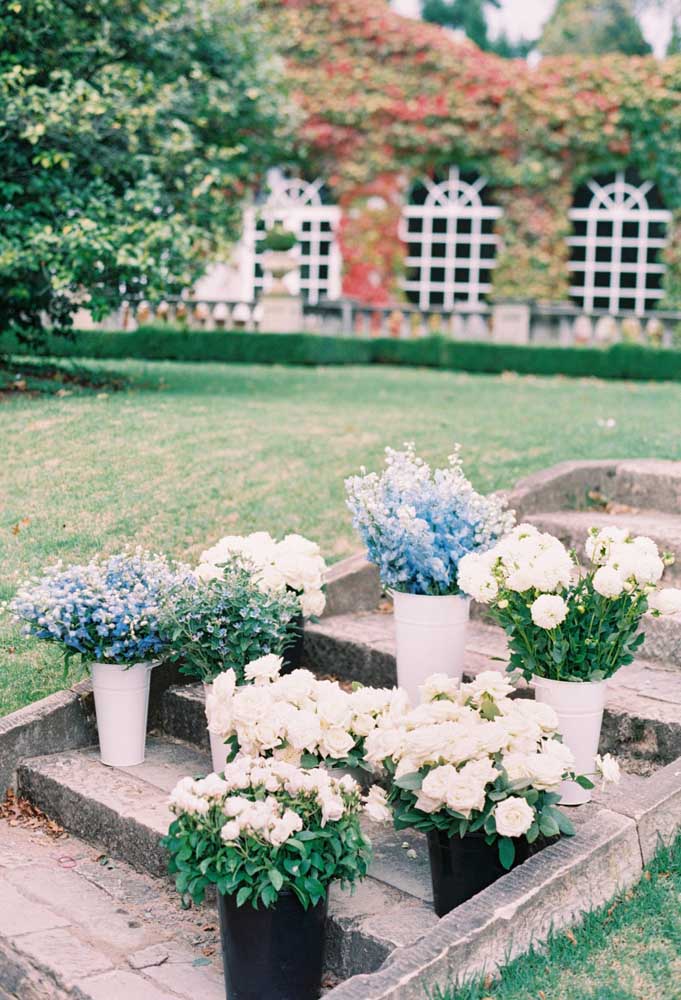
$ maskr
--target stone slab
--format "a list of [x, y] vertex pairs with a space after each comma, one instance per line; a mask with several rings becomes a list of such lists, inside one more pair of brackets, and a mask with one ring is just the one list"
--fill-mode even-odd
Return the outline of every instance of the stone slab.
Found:
[[677, 585], [681, 579], [681, 513], [667, 513], [659, 511], [635, 509], [629, 512], [612, 514], [597, 510], [589, 511], [570, 511], [542, 512], [533, 514], [526, 519], [540, 530], [551, 534], [558, 538], [569, 548], [577, 551], [581, 559], [585, 559], [584, 544], [590, 528], [614, 527], [626, 530], [635, 535], [643, 535], [653, 539], [661, 552], [670, 552], [676, 561], [665, 569], [663, 582], [667, 585]]
[[597, 491], [606, 499], [640, 508], [664, 511], [673, 514], [681, 511], [681, 462], [653, 459], [614, 459], [610, 460], [576, 461], [563, 462], [522, 479], [507, 495], [510, 507], [515, 510], [519, 519], [542, 511], [583, 510], [589, 506], [588, 492]]
[[377, 567], [367, 561], [363, 553], [358, 553], [334, 564], [326, 571], [325, 578], [326, 605], [323, 617], [377, 608], [380, 601], [382, 590]]
[[[22, 918], [21, 933], [10, 935], [0, 928], [0, 992], [21, 1000], [85, 1000], [178, 998], [182, 1000], [224, 1000], [216, 913], [208, 907], [183, 909], [170, 882], [138, 873], [123, 862], [102, 859], [98, 850], [72, 836], [55, 839], [39, 828], [12, 827], [0, 820], [0, 840], [3, 860], [12, 863], [0, 869], [0, 886], [12, 879], [17, 898], [10, 903]], [[147, 971], [158, 961], [160, 949], [163, 959], [178, 970], [174, 984], [157, 981]], [[52, 911], [55, 924], [65, 924], [64, 913], [68, 913], [68, 926], [44, 927], [43, 910]], [[139, 969], [132, 968], [130, 958], [138, 958]]]
[[601, 808], [580, 830], [577, 837], [563, 839], [540, 853], [443, 919], [416, 944], [397, 949], [377, 973], [352, 978], [331, 991], [327, 996], [333, 1000], [420, 1000], [430, 991], [474, 974], [496, 971], [496, 967], [546, 937], [550, 929], [570, 924], [588, 907], [600, 905], [639, 877], [642, 865], [634, 821]]
[[[166, 832], [172, 817], [167, 808], [167, 795], [178, 779], [187, 774], [206, 774], [210, 769], [210, 758], [188, 744], [151, 738], [147, 745], [147, 760], [135, 768], [110, 768], [100, 764], [96, 750], [89, 749], [24, 761], [19, 769], [19, 790], [67, 829], [96, 843], [113, 858], [123, 857], [138, 870], [160, 876], [165, 875], [167, 858], [158, 841]], [[377, 969], [393, 949], [421, 935], [435, 919], [431, 905], [393, 884], [386, 880], [369, 878], [354, 897], [333, 892], [331, 905], [328, 953], [328, 969], [335, 974], [350, 975], [361, 969]], [[163, 983], [168, 974], [165, 962], [144, 971], [154, 980]], [[149, 942], [135, 940], [130, 950], [137, 951]], [[380, 835], [382, 827], [373, 832]]]

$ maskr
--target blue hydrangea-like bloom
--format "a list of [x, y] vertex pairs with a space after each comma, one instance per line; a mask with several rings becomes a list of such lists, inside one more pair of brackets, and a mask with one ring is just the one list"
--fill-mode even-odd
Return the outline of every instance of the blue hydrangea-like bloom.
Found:
[[413, 443], [406, 443], [402, 452], [386, 447], [386, 469], [381, 473], [370, 473], [348, 478], [345, 482], [348, 506], [353, 516], [353, 524], [366, 545], [369, 560], [377, 565], [384, 585], [398, 591], [416, 594], [439, 595], [458, 593], [457, 571], [460, 558], [473, 551], [486, 551], [513, 526], [514, 519], [501, 498], [477, 493], [463, 472], [458, 446], [445, 469], [431, 470], [427, 463], [416, 456]]
[[164, 650], [165, 642], [160, 632], [158, 618], [162, 598], [175, 584], [194, 580], [188, 567], [181, 564], [171, 565], [165, 557], [137, 550], [133, 553], [124, 553], [104, 559], [95, 559], [87, 564], [64, 567], [59, 564], [47, 570], [43, 577], [29, 581], [21, 587], [10, 604], [10, 609], [16, 619], [24, 622], [24, 634], [62, 644], [67, 655], [79, 654], [87, 659], [120, 663], [132, 663], [155, 658]]

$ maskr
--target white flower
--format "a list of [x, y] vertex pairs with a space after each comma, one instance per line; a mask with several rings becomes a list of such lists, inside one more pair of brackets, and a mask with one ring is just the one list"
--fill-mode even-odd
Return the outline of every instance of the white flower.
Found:
[[534, 821], [535, 812], [525, 799], [517, 796], [512, 796], [503, 800], [496, 805], [493, 814], [495, 818], [497, 834], [508, 837], [519, 837], [527, 833]]
[[317, 589], [310, 591], [304, 590], [300, 598], [301, 610], [304, 618], [320, 617], [323, 612], [326, 604], [326, 597], [321, 589]]
[[603, 783], [619, 783], [620, 779], [620, 770], [618, 762], [608, 753], [603, 756], [596, 755], [595, 760], [596, 766], [603, 779]]
[[487, 776], [483, 774], [469, 764], [464, 766], [448, 784], [446, 803], [448, 808], [468, 818], [473, 810], [482, 811], [485, 805], [486, 797], [486, 786], [488, 782]]
[[536, 789], [549, 791], [554, 790], [562, 783], [565, 772], [563, 761], [558, 755], [547, 753], [533, 753], [526, 756], [526, 765], [530, 774], [531, 782]]
[[373, 785], [364, 800], [365, 804], [365, 810], [370, 819], [375, 822], [389, 822], [392, 818], [392, 814], [387, 802], [386, 792], [377, 785]]
[[538, 725], [543, 732], [547, 733], [556, 733], [559, 724], [557, 715], [554, 709], [550, 705], [527, 698], [521, 698], [513, 701], [513, 712]]
[[532, 619], [535, 625], [542, 628], [550, 630], [561, 624], [566, 618], [568, 611], [568, 607], [563, 598], [558, 595], [546, 594], [542, 594], [533, 603], [530, 608]]
[[462, 591], [482, 603], [488, 603], [496, 597], [498, 592], [498, 583], [493, 573], [493, 569], [498, 557], [497, 552], [493, 549], [481, 554], [473, 552], [466, 555], [459, 561], [457, 572], [457, 582]]
[[492, 700], [497, 701], [506, 697], [514, 688], [513, 684], [509, 681], [508, 676], [498, 671], [487, 670], [480, 673], [468, 684], [462, 685], [462, 692], [478, 701], [485, 695], [489, 696]]
[[297, 813], [290, 809], [286, 809], [280, 820], [276, 821], [272, 827], [269, 838], [273, 846], [279, 846], [289, 839], [293, 834], [303, 829], [303, 823], [301, 818]]
[[352, 735], [345, 729], [341, 727], [335, 727], [322, 731], [321, 739], [319, 745], [322, 755], [338, 759], [344, 759], [354, 747], [355, 741]]
[[662, 614], [673, 614], [681, 612], [681, 589], [675, 588], [667, 588], [653, 592], [649, 597], [648, 601], [650, 609], [658, 612]]
[[398, 756], [404, 737], [401, 729], [392, 727], [380, 727], [372, 731], [367, 737], [365, 743], [365, 756], [370, 763], [381, 764], [387, 758]]
[[618, 528], [613, 526], [600, 529], [593, 527], [589, 529], [585, 545], [585, 552], [590, 561], [597, 564], [608, 561], [612, 545], [624, 542], [628, 536], [628, 532], [624, 529]]
[[444, 673], [432, 674], [427, 678], [423, 685], [419, 687], [419, 691], [422, 702], [431, 702], [442, 696], [446, 698], [456, 698], [459, 693], [459, 680]]
[[456, 768], [451, 765], [444, 765], [431, 769], [422, 781], [421, 793], [439, 804], [438, 809], [446, 802], [449, 788], [452, 782], [456, 779], [457, 773]]
[[415, 808], [425, 813], [430, 814], [437, 811], [443, 807], [443, 801], [438, 799], [431, 798], [420, 791], [417, 796], [415, 803]]
[[282, 657], [272, 654], [268, 654], [250, 662], [245, 668], [245, 675], [246, 679], [257, 683], [262, 682], [266, 683], [278, 677], [283, 661]]
[[219, 579], [223, 577], [224, 573], [222, 569], [210, 563], [201, 563], [194, 571], [194, 576], [202, 582], [207, 582], [215, 579]]
[[238, 820], [234, 819], [224, 824], [221, 830], [221, 838], [226, 842], [234, 842], [239, 838], [241, 830], [241, 826]]
[[606, 598], [616, 598], [620, 596], [624, 588], [624, 581], [618, 571], [609, 565], [604, 565], [599, 568], [594, 575], [593, 580], [593, 586], [595, 591]]
[[329, 821], [333, 822], [339, 820], [343, 816], [345, 809], [341, 796], [330, 792], [326, 792], [320, 789], [319, 794], [319, 800], [321, 805], [322, 817], [322, 821], [321, 825], [323, 826]]

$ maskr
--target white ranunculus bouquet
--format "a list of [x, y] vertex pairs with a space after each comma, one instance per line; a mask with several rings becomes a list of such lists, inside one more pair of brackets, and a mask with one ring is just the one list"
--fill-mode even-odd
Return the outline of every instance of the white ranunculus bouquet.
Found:
[[600, 681], [609, 677], [622, 666], [631, 662], [645, 635], [639, 630], [643, 614], [649, 610], [656, 615], [681, 611], [681, 589], [657, 590], [666, 563], [651, 538], [633, 536], [620, 528], [590, 529], [585, 547], [589, 565], [582, 569], [558, 540], [528, 524], [521, 524], [487, 553], [464, 556], [459, 567], [461, 587], [475, 599], [489, 605], [492, 616], [509, 635], [510, 670], [520, 669], [527, 680], [534, 675], [552, 680]]
[[[385, 714], [366, 739], [365, 752], [368, 762], [385, 767], [392, 783], [388, 799], [397, 829], [440, 830], [451, 836], [484, 835], [487, 844], [497, 843], [501, 864], [507, 869], [513, 865], [517, 838], [525, 838], [529, 842], [575, 832], [571, 824], [555, 805], [560, 801], [559, 786], [568, 777], [587, 787], [593, 786], [589, 777], [573, 775], [574, 757], [557, 734], [558, 720], [552, 707], [526, 699], [509, 697], [513, 687], [504, 675], [490, 671], [481, 673], [474, 681], [459, 686], [445, 675], [433, 675], [422, 688], [422, 704], [397, 718]], [[618, 765], [607, 755], [601, 762], [601, 773], [615, 779]]]
[[209, 580], [220, 576], [224, 567], [235, 560], [245, 564], [251, 568], [263, 589], [275, 592], [291, 589], [299, 596], [302, 614], [305, 618], [318, 617], [324, 611], [325, 599], [323, 589], [326, 566], [318, 545], [298, 534], [290, 534], [278, 542], [268, 532], [256, 532], [246, 536], [225, 536], [213, 546], [203, 552], [196, 574], [200, 579]]
[[332, 766], [364, 767], [364, 741], [384, 718], [398, 720], [409, 707], [404, 692], [394, 689], [377, 689], [360, 687], [351, 692], [344, 691], [336, 682], [318, 679], [309, 671], [297, 670], [280, 677], [275, 657], [267, 657], [246, 666], [245, 677], [255, 683], [238, 688], [232, 671], [226, 671], [216, 679], [206, 701], [206, 710], [209, 730], [230, 746], [232, 755], [241, 752], [253, 755], [270, 756], [308, 767], [324, 762]]

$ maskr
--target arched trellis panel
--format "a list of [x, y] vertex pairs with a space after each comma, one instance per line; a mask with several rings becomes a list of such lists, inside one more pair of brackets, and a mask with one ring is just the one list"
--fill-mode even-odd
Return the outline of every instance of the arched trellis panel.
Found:
[[612, 313], [633, 312], [639, 315], [655, 307], [664, 294], [663, 282], [665, 269], [661, 254], [666, 245], [671, 213], [663, 207], [652, 181], [641, 182], [620, 170], [615, 174], [590, 180], [576, 192], [574, 204], [569, 214], [573, 230], [568, 242], [570, 249], [571, 297], [588, 312], [606, 310]]
[[487, 203], [483, 195], [487, 182], [485, 177], [462, 175], [457, 167], [452, 167], [446, 178], [439, 181], [425, 178], [413, 187], [408, 205], [404, 206], [400, 237], [408, 245], [405, 261], [406, 275], [403, 286], [408, 299], [423, 309], [439, 308], [446, 311], [454, 309], [456, 303], [477, 306], [491, 288], [491, 270], [494, 266], [498, 241], [494, 230], [495, 222], [503, 212], [498, 206]]
[[297, 177], [287, 177], [280, 171], [271, 171], [268, 177], [269, 194], [261, 208], [249, 207], [245, 212], [240, 265], [242, 297], [249, 302], [270, 285], [272, 277], [263, 266], [263, 255], [258, 243], [265, 231], [276, 223], [280, 223], [295, 233], [299, 241], [295, 251], [299, 259], [299, 268], [285, 279], [293, 294], [300, 293], [307, 302], [314, 305], [322, 298], [336, 299], [341, 295], [341, 258], [336, 236], [340, 215], [340, 208], [327, 202], [322, 178], [311, 182]]

